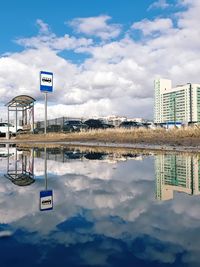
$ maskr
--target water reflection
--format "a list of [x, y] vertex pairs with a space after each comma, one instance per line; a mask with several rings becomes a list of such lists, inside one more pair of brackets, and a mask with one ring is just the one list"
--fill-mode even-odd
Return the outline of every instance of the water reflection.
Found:
[[[26, 148], [20, 149], [15, 146], [16, 147], [11, 147], [7, 144], [4, 149], [1, 149], [1, 154], [3, 158], [7, 158], [7, 172], [4, 176], [8, 179], [14, 184], [18, 186], [29, 186], [35, 182], [34, 169], [34, 159], [35, 153], [34, 148]], [[39, 199], [40, 204], [39, 206], [41, 211], [48, 210], [52, 210], [53, 208], [53, 190], [48, 189], [47, 165], [47, 150], [45, 146], [44, 151], [44, 189], [40, 191], [40, 201]]]
[[[65, 148], [47, 148], [46, 153], [48, 161], [49, 160], [53, 160], [63, 162], [71, 161], [76, 160], [86, 160], [84, 159], [93, 160], [99, 160], [112, 163], [114, 162], [121, 161], [125, 161], [129, 159], [140, 160], [142, 160], [143, 156], [147, 155], [146, 154], [138, 153], [134, 153], [126, 152], [128, 153], [110, 152], [103, 152], [88, 150], [84, 150], [84, 148], [80, 149], [74, 148], [69, 148], [63, 147]], [[37, 157], [44, 158], [45, 154], [44, 149], [38, 147], [35, 151], [35, 156]]]
[[44, 169], [45, 185], [45, 189], [41, 191], [40, 192], [40, 210], [42, 211], [46, 211], [53, 210], [53, 190], [48, 190], [48, 186], [47, 171], [47, 150], [45, 146], [44, 151]]
[[[200, 258], [200, 227], [199, 196], [194, 194], [198, 189], [196, 168], [199, 163], [199, 157], [195, 155], [148, 155], [136, 152], [115, 152], [75, 149], [63, 147], [50, 149], [35, 148], [32, 152], [28, 150], [18, 149], [17, 162], [22, 158], [21, 154], [27, 155], [27, 170], [32, 155], [34, 159], [32, 167], [35, 182], [27, 186], [17, 186], [6, 179], [4, 175], [9, 167], [7, 157], [15, 159], [15, 152], [11, 153], [11, 150], [0, 159], [0, 232], [1, 266], [5, 267], [18, 266], [68, 266], [72, 267], [89, 266], [113, 266], [117, 267], [126, 266], [168, 266], [172, 267], [176, 266], [199, 266]], [[161, 185], [173, 186], [173, 191], [180, 191], [184, 194], [176, 194], [173, 200], [165, 201], [155, 200], [155, 185], [156, 183], [158, 196], [162, 187], [157, 183], [161, 178], [166, 182]], [[48, 190], [53, 189], [54, 207], [50, 212], [39, 212], [39, 192]], [[193, 175], [193, 183], [189, 175], [189, 169]], [[193, 193], [193, 197], [184, 193]], [[176, 187], [186, 188], [182, 191]]]
[[186, 156], [187, 155], [173, 154], [169, 155], [165, 154], [155, 155], [155, 165], [156, 187], [156, 198], [159, 200], [166, 200], [173, 199], [174, 195], [174, 192], [182, 192], [191, 195], [200, 195], [200, 160], [198, 155], [194, 155], [190, 154]]
[[35, 182], [34, 175], [34, 149], [27, 149], [22, 151], [17, 149], [16, 147], [10, 147], [8, 144], [4, 149], [2, 155], [7, 157], [7, 172], [4, 176], [10, 180], [10, 181], [16, 185], [21, 186], [26, 186], [30, 185]]

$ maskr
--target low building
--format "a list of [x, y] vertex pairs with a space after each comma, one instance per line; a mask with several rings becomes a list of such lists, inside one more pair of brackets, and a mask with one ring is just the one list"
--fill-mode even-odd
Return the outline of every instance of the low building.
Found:
[[118, 116], [112, 115], [111, 116], [103, 117], [100, 119], [105, 123], [110, 124], [116, 127], [118, 127], [122, 122], [127, 120], [127, 118], [122, 116]]

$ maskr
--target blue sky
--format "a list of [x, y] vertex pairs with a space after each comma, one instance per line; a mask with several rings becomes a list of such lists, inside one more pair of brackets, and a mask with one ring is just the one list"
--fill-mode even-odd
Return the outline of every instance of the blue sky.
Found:
[[[77, 17], [93, 17], [101, 15], [107, 15], [112, 17], [112, 22], [122, 24], [125, 31], [134, 21], [138, 21], [147, 18], [151, 19], [162, 14], [170, 15], [172, 8], [158, 10], [153, 8], [148, 10], [149, 6], [156, 1], [150, 0], [98, 0], [80, 0], [70, 1], [60, 0], [56, 1], [42, 0], [29, 1], [23, 0], [3, 0], [0, 4], [1, 14], [0, 18], [1, 32], [1, 44], [0, 51], [1, 53], [19, 51], [20, 47], [15, 44], [15, 39], [19, 38], [32, 36], [37, 34], [38, 30], [36, 23], [36, 19], [41, 19], [51, 27], [52, 31], [58, 35], [62, 35], [67, 32], [72, 34], [73, 30], [68, 26], [65, 23]], [[170, 1], [170, 3], [175, 3], [175, 1]]]
[[110, 114], [132, 117], [153, 117], [153, 80], [160, 77], [172, 79], [173, 83], [198, 82], [198, 68], [194, 67], [198, 65], [199, 42], [197, 37], [199, 33], [198, 21], [199, 1], [195, 0], [135, 0], [103, 0], [51, 1], [43, 0], [27, 1], [23, 0], [13, 1], [6, 0], [0, 3], [1, 14], [0, 19], [0, 109], [3, 110], [3, 105], [13, 97], [20, 94], [29, 94], [36, 98], [36, 118], [40, 119], [43, 113], [43, 95], [38, 91], [39, 85], [38, 73], [42, 70], [54, 72], [55, 83], [54, 93], [49, 98], [49, 117], [70, 115], [68, 116], [105, 116]]

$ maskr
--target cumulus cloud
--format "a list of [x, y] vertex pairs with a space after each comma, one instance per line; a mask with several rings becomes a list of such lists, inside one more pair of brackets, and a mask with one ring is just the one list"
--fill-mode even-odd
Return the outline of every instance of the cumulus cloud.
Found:
[[118, 24], [108, 24], [108, 22], [111, 18], [110, 16], [104, 15], [100, 15], [102, 16], [95, 17], [81, 18], [77, 18], [73, 20], [69, 23], [75, 30], [76, 32], [85, 34], [91, 36], [96, 36], [104, 40], [111, 39], [119, 36], [119, 35], [121, 31], [121, 26]]
[[17, 43], [27, 48], [42, 49], [47, 48], [58, 51], [69, 50], [74, 50], [79, 48], [86, 47], [90, 46], [93, 42], [91, 39], [71, 37], [67, 34], [61, 37], [57, 37], [55, 34], [51, 33], [49, 34], [43, 34], [35, 37], [29, 38], [24, 38], [16, 40]]
[[148, 9], [148, 10], [160, 8], [161, 9], [165, 9], [171, 6], [168, 2], [167, 0], [158, 0], [160, 1], [156, 1], [151, 4]]
[[39, 27], [39, 30], [40, 34], [49, 34], [50, 32], [50, 30], [49, 25], [40, 19], [38, 19], [37, 18], [36, 23]]
[[173, 27], [173, 24], [171, 19], [167, 18], [159, 18], [152, 21], [146, 19], [142, 21], [134, 23], [132, 26], [132, 30], [133, 29], [141, 30], [144, 35], [147, 35], [155, 33], [161, 33], [165, 32]]
[[[188, 82], [199, 83], [199, 65], [200, 30], [198, 26], [200, 6], [198, 1], [186, 0], [181, 4], [184, 8], [168, 17], [160, 16], [153, 19], [144, 19], [133, 23], [128, 31], [122, 33], [121, 26], [109, 23], [110, 16], [104, 16], [74, 19], [71, 24], [81, 34], [85, 34], [90, 37], [76, 36], [66, 34], [58, 36], [50, 30], [48, 25], [40, 20], [36, 21], [40, 28], [38, 35], [27, 38], [18, 39], [17, 43], [24, 47], [22, 52], [11, 53], [0, 57], [0, 95], [1, 103], [5, 104], [13, 97], [20, 94], [29, 94], [37, 99], [36, 106], [35, 119], [42, 119], [43, 109], [42, 102], [44, 97], [39, 91], [39, 71], [46, 70], [54, 72], [54, 92], [49, 96], [49, 117], [60, 116], [99, 116], [112, 114], [133, 117], [139, 116], [152, 118], [153, 108], [153, 79], [162, 77], [171, 79], [174, 87], [177, 84], [183, 84]], [[115, 28], [122, 34], [115, 41], [111, 38]], [[62, 52], [70, 52], [70, 59], [63, 57]], [[77, 63], [76, 58], [80, 56], [81, 60]], [[96, 39], [97, 35], [105, 42]], [[1, 116], [6, 116], [4, 111]]]

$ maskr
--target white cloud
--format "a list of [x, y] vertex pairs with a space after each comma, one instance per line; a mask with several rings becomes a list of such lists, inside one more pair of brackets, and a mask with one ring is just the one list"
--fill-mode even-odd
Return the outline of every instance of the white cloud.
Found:
[[140, 30], [142, 31], [144, 35], [149, 35], [155, 33], [165, 33], [169, 30], [172, 29], [173, 25], [172, 20], [168, 18], [159, 18], [152, 21], [146, 19], [139, 22], [137, 22], [132, 25], [132, 29]]
[[[39, 70], [48, 70], [54, 72], [55, 86], [53, 94], [49, 95], [49, 117], [60, 116], [87, 116], [115, 114], [136, 117], [140, 116], [152, 118], [153, 108], [153, 82], [155, 78], [163, 77], [171, 79], [174, 85], [188, 82], [199, 83], [200, 61], [200, 40], [199, 16], [200, 6], [198, 1], [187, 0], [183, 3], [188, 6], [170, 18], [158, 17], [152, 20], [147, 19], [132, 23], [131, 29], [121, 38], [114, 41], [109, 39], [105, 42], [98, 42], [94, 39], [82, 37], [78, 38], [67, 34], [58, 36], [50, 31], [48, 25], [39, 20], [44, 32], [49, 31], [49, 34], [44, 34], [40, 31], [39, 35], [18, 40], [18, 44], [26, 46], [22, 52], [8, 54], [0, 57], [0, 95], [1, 103], [4, 104], [17, 95], [22, 94], [29, 94], [37, 99], [35, 113], [36, 119], [41, 119], [43, 112], [43, 96], [39, 90]], [[87, 25], [89, 25], [88, 34], [99, 33], [103, 29], [114, 25], [107, 23], [108, 16], [98, 16], [96, 24], [91, 22], [78, 20], [79, 24], [83, 26], [82, 31], [87, 33]], [[61, 57], [60, 53], [66, 50], [73, 52], [71, 60]], [[77, 58], [80, 53], [83, 58], [81, 62], [73, 61], [73, 54]], [[1, 116], [6, 116], [6, 111]]]
[[77, 18], [73, 20], [69, 23], [75, 30], [75, 31], [79, 33], [83, 33], [90, 36], [96, 36], [104, 40], [105, 40], [113, 38], [118, 37], [121, 31], [121, 26], [118, 24], [108, 24], [108, 22], [111, 18], [111, 17], [106, 15], [102, 15], [102, 16], [95, 17], [81, 18]]
[[149, 6], [148, 10], [153, 9], [158, 9], [156, 8], [160, 9], [158, 8], [162, 9], [165, 9], [171, 6], [168, 2], [167, 0], [159, 0], [154, 2]]
[[177, 0], [179, 6], [194, 7], [200, 5], [200, 4], [199, 0]]
[[87, 47], [91, 45], [92, 45], [93, 41], [91, 39], [70, 37], [67, 33], [61, 37], [57, 37], [54, 33], [47, 35], [40, 35], [35, 37], [29, 38], [23, 38], [15, 41], [20, 45], [21, 45], [27, 48], [34, 48], [38, 49], [49, 48], [49, 49], [61, 51], [66, 50], [72, 50], [83, 47]]
[[36, 23], [39, 27], [39, 30], [40, 34], [49, 34], [50, 32], [49, 25], [45, 23], [40, 19], [38, 19], [37, 18]]

